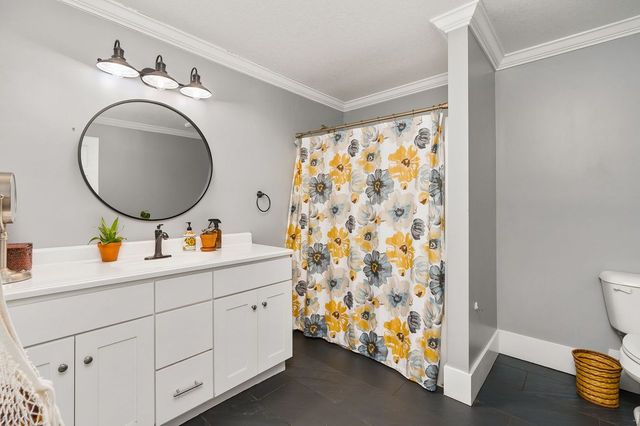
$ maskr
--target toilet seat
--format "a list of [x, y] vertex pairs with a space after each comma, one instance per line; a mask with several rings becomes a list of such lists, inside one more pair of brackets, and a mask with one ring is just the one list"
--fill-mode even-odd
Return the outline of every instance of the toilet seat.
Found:
[[634, 334], [627, 334], [623, 339], [622, 345], [622, 349], [626, 354], [626, 355], [640, 365], [640, 335]]
[[627, 374], [640, 383], [640, 335], [628, 335], [624, 337], [620, 355], [620, 363]]

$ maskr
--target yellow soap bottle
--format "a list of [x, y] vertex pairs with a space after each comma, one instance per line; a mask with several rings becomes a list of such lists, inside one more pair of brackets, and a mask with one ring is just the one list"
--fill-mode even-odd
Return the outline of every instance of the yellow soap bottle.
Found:
[[191, 222], [186, 222], [188, 226], [186, 231], [184, 235], [183, 246], [183, 250], [186, 251], [195, 251], [196, 249], [196, 235], [191, 226]]

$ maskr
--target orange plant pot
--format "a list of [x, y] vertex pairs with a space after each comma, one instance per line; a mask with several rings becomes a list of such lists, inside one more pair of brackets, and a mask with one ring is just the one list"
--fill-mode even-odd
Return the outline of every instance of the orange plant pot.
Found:
[[217, 233], [209, 233], [207, 234], [201, 234], [200, 236], [202, 245], [201, 250], [202, 251], [215, 251], [216, 247]]
[[99, 249], [102, 261], [105, 262], [112, 262], [117, 260], [122, 243], [118, 242], [119, 243], [110, 243], [105, 245], [99, 242], [97, 245]]

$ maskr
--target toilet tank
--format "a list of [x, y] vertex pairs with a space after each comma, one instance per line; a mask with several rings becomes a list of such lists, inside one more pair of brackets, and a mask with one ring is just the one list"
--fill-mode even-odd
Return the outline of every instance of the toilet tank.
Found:
[[613, 328], [625, 334], [640, 334], [640, 274], [610, 271], [604, 271], [599, 276], [603, 291], [609, 321]]

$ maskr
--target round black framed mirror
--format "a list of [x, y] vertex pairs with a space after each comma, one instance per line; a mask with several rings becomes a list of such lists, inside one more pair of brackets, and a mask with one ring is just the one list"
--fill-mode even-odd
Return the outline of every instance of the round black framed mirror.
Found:
[[205, 137], [192, 120], [178, 110], [160, 102], [140, 99], [133, 99], [115, 103], [100, 110], [86, 125], [81, 135], [78, 147], [78, 161], [83, 178], [94, 195], [107, 206], [121, 215], [142, 220], [166, 220], [186, 213], [201, 200], [210, 185], [213, 173], [213, 163], [210, 149]]

